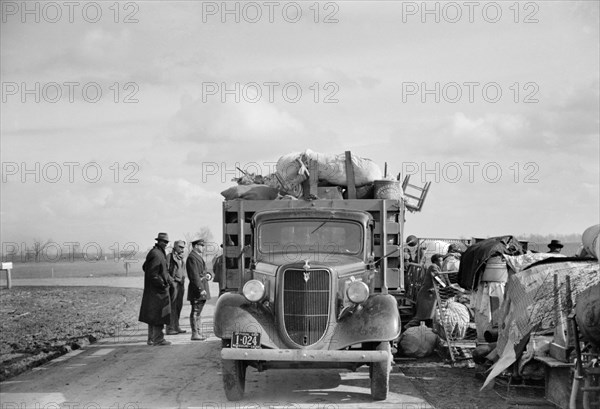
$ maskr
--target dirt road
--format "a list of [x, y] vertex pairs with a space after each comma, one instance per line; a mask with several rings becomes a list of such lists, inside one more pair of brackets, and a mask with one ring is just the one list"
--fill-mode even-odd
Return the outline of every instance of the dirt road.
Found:
[[[202, 323], [205, 335], [210, 336], [206, 342], [192, 342], [189, 335], [189, 325], [185, 317], [189, 317], [189, 304], [183, 308], [181, 324], [188, 333], [175, 336], [166, 336], [174, 345], [163, 347], [146, 346], [146, 325], [125, 331], [80, 350], [74, 351], [60, 358], [1, 384], [0, 400], [2, 409], [99, 408], [123, 409], [146, 408], [265, 408], [269, 407], [324, 409], [345, 408], [431, 408], [408, 379], [396, 367], [391, 375], [391, 392], [387, 401], [371, 402], [367, 367], [356, 372], [329, 370], [296, 371], [292, 370], [275, 370], [259, 373], [253, 368], [248, 368], [245, 400], [236, 403], [228, 402], [224, 395], [221, 379], [220, 356], [220, 340], [212, 335], [212, 319], [216, 299], [212, 299], [203, 311]], [[135, 287], [140, 280], [129, 280], [128, 285], [113, 281], [113, 285]], [[75, 286], [84, 284], [77, 281], [71, 281]]]

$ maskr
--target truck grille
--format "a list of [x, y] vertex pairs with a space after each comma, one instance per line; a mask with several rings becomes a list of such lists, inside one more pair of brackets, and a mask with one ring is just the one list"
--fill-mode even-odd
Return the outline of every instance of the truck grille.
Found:
[[305, 281], [305, 271], [301, 269], [287, 269], [283, 275], [283, 312], [285, 329], [292, 341], [301, 346], [307, 346], [316, 343], [323, 335], [327, 327], [329, 311], [330, 283], [329, 271], [324, 269], [314, 270], [309, 270], [309, 279]]

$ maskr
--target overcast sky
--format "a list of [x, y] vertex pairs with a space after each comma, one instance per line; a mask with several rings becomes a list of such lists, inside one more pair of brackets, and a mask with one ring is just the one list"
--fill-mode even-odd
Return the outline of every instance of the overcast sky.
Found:
[[1, 50], [2, 101], [1, 108], [1, 242], [29, 242], [35, 237], [61, 242], [138, 244], [142, 249], [152, 245], [158, 231], [168, 231], [172, 241], [207, 224], [218, 240], [221, 235], [221, 192], [232, 185], [236, 166], [268, 175], [280, 155], [307, 150], [340, 155], [346, 150], [388, 166], [390, 174], [413, 173], [413, 181], [433, 181], [423, 212], [407, 215], [406, 232], [426, 237], [459, 237], [580, 232], [599, 221], [599, 3], [594, 1], [476, 2], [468, 3], [420, 2], [363, 1], [227, 3], [182, 1], [106, 2], [27, 2], [2, 1]]

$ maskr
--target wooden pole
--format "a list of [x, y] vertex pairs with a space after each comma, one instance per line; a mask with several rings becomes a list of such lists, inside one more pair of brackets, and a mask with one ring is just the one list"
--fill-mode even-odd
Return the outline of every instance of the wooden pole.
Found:
[[347, 195], [348, 199], [356, 199], [356, 187], [355, 182], [354, 171], [351, 156], [351, 152], [346, 150], [345, 155], [345, 165], [347, 180]]

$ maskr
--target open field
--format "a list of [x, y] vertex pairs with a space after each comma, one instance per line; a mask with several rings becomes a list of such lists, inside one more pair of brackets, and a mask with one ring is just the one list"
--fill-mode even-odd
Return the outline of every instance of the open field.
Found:
[[0, 361], [1, 365], [0, 380], [8, 378], [63, 354], [73, 349], [77, 349], [96, 340], [137, 324], [137, 320], [142, 291], [137, 289], [98, 287], [15, 287], [0, 290]]
[[[38, 262], [28, 262], [24, 263], [18, 262], [13, 263], [13, 268], [12, 272], [13, 278], [58, 278], [73, 277], [100, 276], [125, 276], [126, 274], [124, 263], [111, 260], [103, 261], [105, 260], [94, 261], [74, 260], [76, 261]], [[129, 271], [128, 275], [143, 275], [142, 268], [143, 261], [129, 264]], [[3, 274], [2, 280], [6, 280]]]

